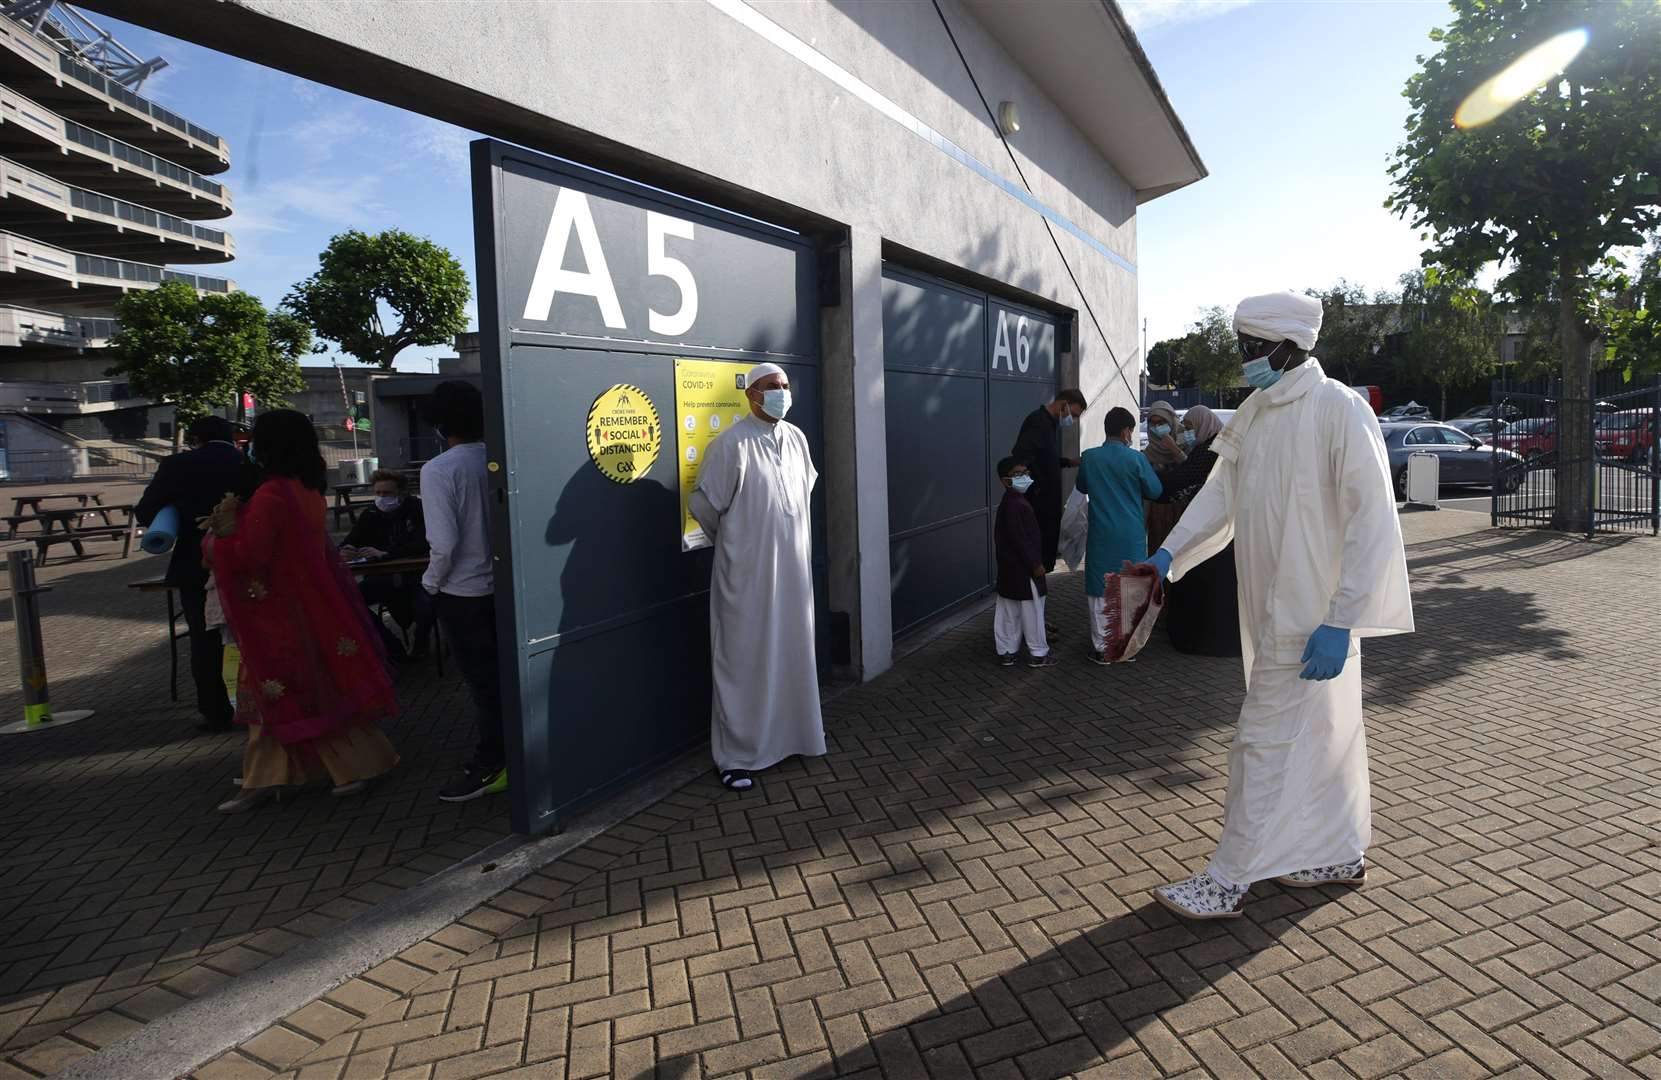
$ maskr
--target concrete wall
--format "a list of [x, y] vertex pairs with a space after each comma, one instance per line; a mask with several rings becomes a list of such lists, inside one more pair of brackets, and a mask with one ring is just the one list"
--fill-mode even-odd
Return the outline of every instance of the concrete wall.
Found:
[[[459, 5], [380, 0], [240, 0], [208, 6], [165, 0], [99, 0], [91, 6], [178, 36], [471, 128], [802, 229], [841, 247], [845, 312], [826, 320], [827, 477], [838, 534], [832, 538], [833, 604], [859, 624], [854, 669], [868, 678], [889, 664], [886, 612], [854, 610], [887, 604], [886, 493], [868, 484], [882, 464], [881, 258], [895, 258], [1078, 316], [1061, 380], [1077, 382], [1093, 402], [1082, 429], [1084, 446], [1101, 442], [1099, 418], [1113, 405], [1137, 406], [1136, 193], [957, 0], [940, 0], [956, 46], [932, 3], [881, 0], [636, 3], [477, 2]], [[909, 117], [932, 128], [1009, 181], [1021, 182], [958, 54], [959, 47], [990, 103], [1017, 101], [1024, 127], [1010, 142], [1034, 196], [1124, 261], [1104, 255], [917, 133]], [[864, 84], [857, 87], [813, 65], [824, 57]], [[866, 86], [898, 110], [871, 103]]]

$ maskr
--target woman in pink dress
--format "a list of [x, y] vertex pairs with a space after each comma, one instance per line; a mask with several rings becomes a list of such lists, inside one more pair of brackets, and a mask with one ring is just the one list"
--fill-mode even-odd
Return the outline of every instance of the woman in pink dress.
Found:
[[354, 795], [398, 764], [398, 755], [377, 725], [398, 708], [377, 633], [326, 527], [326, 470], [309, 417], [289, 409], [261, 414], [254, 427], [252, 453], [263, 478], [246, 502], [229, 494], [205, 521], [204, 557], [211, 567], [225, 616], [242, 653], [236, 700], [237, 722], [248, 726], [241, 794], [217, 807], [222, 813], [242, 812], [286, 788], [329, 779], [337, 796]]

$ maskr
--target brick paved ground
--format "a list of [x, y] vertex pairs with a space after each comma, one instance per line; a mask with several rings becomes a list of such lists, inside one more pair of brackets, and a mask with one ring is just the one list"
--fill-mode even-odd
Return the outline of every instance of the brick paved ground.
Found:
[[[1407, 518], [1420, 634], [1368, 645], [1366, 670], [1376, 823], [1370, 884], [1363, 891], [1255, 889], [1241, 921], [1187, 925], [1149, 902], [1148, 889], [1201, 867], [1219, 831], [1226, 748], [1241, 692], [1237, 663], [1179, 657], [1160, 644], [1133, 665], [1106, 671], [1078, 662], [1079, 631], [1067, 635], [1068, 665], [1042, 674], [990, 665], [988, 618], [979, 618], [829, 707], [830, 754], [776, 770], [744, 797], [699, 781], [197, 1072], [201, 1080], [260, 1077], [339, 1078], [830, 1076], [950, 1077], [1153, 1076], [1661, 1077], [1661, 715], [1657, 713], [1661, 546], [1650, 540], [1582, 542], [1539, 533], [1458, 533], [1483, 519], [1451, 513]], [[1076, 628], [1077, 581], [1058, 587], [1054, 620]]]
[[[430, 667], [404, 673], [398, 686], [406, 711], [387, 731], [405, 760], [395, 776], [359, 800], [333, 800], [324, 792], [234, 818], [213, 813], [240, 771], [242, 735], [197, 735], [187, 657], [181, 657], [181, 704], [168, 702], [163, 597], [129, 590], [127, 583], [160, 575], [164, 561], [136, 553], [123, 562], [115, 545], [95, 544], [84, 561], [59, 548], [40, 577], [56, 589], [42, 598], [49, 674], [56, 708], [95, 707], [96, 717], [58, 731], [0, 738], [0, 1075], [48, 1073], [264, 962], [297, 941], [327, 931], [367, 906], [507, 834], [505, 803], [488, 799], [457, 808], [438, 803], [432, 792], [466, 752], [469, 727], [453, 666], [442, 683]], [[14, 636], [8, 625], [0, 633], [0, 719], [21, 717]], [[138, 490], [114, 492], [106, 485], [106, 502], [133, 502]], [[11, 621], [9, 595], [0, 614]]]

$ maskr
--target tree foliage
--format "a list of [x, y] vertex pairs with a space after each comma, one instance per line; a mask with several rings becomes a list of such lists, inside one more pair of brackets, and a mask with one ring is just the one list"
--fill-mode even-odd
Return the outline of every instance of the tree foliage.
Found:
[[128, 292], [115, 306], [120, 327], [108, 346], [115, 362], [107, 374], [125, 378], [139, 394], [172, 403], [181, 424], [237, 401], [241, 393], [252, 393], [260, 403], [278, 408], [305, 386], [297, 359], [310, 346], [310, 331], [300, 320], [285, 312], [268, 312], [252, 293], [201, 294], [183, 282], [169, 281], [153, 290]]
[[1148, 355], [1148, 371], [1150, 382], [1163, 386], [1188, 386], [1193, 384], [1193, 374], [1185, 359], [1184, 353], [1188, 344], [1188, 336], [1180, 338], [1162, 340], [1154, 344]]
[[[408, 346], [443, 344], [467, 328], [466, 306], [472, 295], [464, 269], [446, 248], [401, 230], [392, 229], [374, 236], [354, 230], [334, 236], [320, 258], [320, 270], [293, 288], [282, 305], [360, 363], [390, 369], [398, 354]], [[389, 330], [383, 322], [382, 309], [390, 310], [398, 323]]]
[[1237, 338], [1227, 311], [1221, 305], [1201, 309], [1200, 316], [1184, 340], [1184, 355], [1197, 386], [1204, 390], [1219, 394], [1226, 390], [1240, 385], [1242, 381], [1242, 362]]
[[1603, 337], [1606, 359], [1630, 380], [1639, 375], [1661, 372], [1661, 234], [1655, 234], [1634, 268], [1614, 267], [1604, 281], [1610, 299], [1604, 306]]
[[1503, 312], [1490, 293], [1476, 286], [1467, 274], [1431, 266], [1402, 275], [1398, 325], [1403, 327], [1401, 363], [1411, 381], [1434, 383], [1442, 390], [1441, 415], [1446, 416], [1446, 397], [1449, 386], [1468, 386], [1490, 376], [1497, 365], [1504, 328]]
[[[1565, 401], [1590, 400], [1590, 344], [1598, 334], [1594, 276], [1611, 250], [1640, 245], [1643, 233], [1661, 224], [1661, 71], [1661, 5], [1652, 0], [1452, 0], [1453, 21], [1430, 35], [1440, 47], [1409, 80], [1405, 92], [1410, 104], [1406, 135], [1390, 167], [1395, 183], [1390, 205], [1425, 231], [1425, 262], [1474, 277], [1485, 265], [1500, 263], [1499, 291], [1526, 307], [1556, 302]], [[1589, 32], [1588, 44], [1562, 72], [1482, 126], [1460, 129], [1451, 122], [1463, 99], [1529, 49], [1575, 27]], [[1590, 489], [1580, 470], [1568, 469], [1559, 477], [1557, 525], [1573, 530], [1586, 526]], [[1563, 445], [1591, 447], [1590, 418], [1566, 409], [1560, 425]]]
[[1322, 290], [1307, 290], [1306, 294], [1321, 299], [1323, 319], [1316, 351], [1327, 373], [1339, 376], [1347, 383], [1354, 384], [1382, 346], [1396, 303], [1396, 297], [1381, 292], [1370, 297], [1364, 288], [1340, 278], [1334, 285]]

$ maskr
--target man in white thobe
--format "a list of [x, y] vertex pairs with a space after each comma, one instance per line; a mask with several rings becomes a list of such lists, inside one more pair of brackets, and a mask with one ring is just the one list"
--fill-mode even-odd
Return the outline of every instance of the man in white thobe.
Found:
[[791, 402], [788, 376], [777, 364], [763, 363], [748, 372], [745, 391], [752, 413], [718, 436], [707, 449], [688, 508], [715, 545], [710, 597], [713, 678], [712, 755], [724, 786], [743, 791], [754, 784], [750, 775], [794, 755], [823, 755], [825, 747], [816, 668], [811, 553], [810, 497], [817, 478], [804, 433], [784, 419]]
[[1371, 837], [1369, 781], [1362, 711], [1358, 638], [1410, 632], [1414, 629], [1403, 545], [1383, 437], [1369, 404], [1309, 357], [1322, 322], [1320, 301], [1288, 292], [1242, 300], [1234, 316], [1247, 381], [1256, 388], [1214, 444], [1218, 459], [1205, 486], [1150, 563], [1173, 580], [1234, 542], [1246, 695], [1231, 750], [1223, 832], [1209, 867], [1194, 878], [1155, 890], [1158, 901], [1188, 918], [1235, 918], [1252, 883], [1271, 877], [1293, 888], [1364, 882], [1364, 853]]

